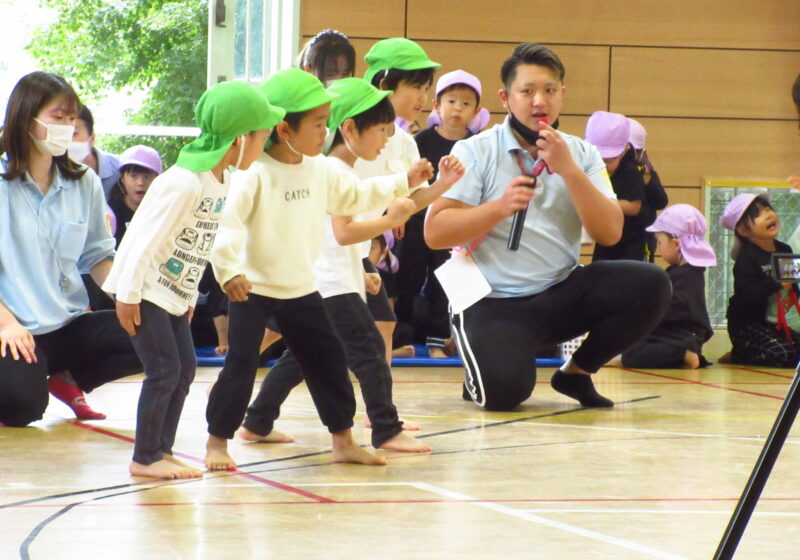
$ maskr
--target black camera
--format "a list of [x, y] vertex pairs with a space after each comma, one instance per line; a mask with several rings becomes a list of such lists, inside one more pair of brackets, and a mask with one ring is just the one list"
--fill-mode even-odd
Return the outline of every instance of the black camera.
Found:
[[771, 256], [772, 271], [771, 272], [773, 278], [780, 283], [800, 283], [800, 254], [782, 253], [773, 253]]

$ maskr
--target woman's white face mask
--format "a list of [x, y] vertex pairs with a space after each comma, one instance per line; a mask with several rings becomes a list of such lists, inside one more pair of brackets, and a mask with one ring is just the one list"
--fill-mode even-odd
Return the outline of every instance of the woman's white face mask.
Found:
[[75, 128], [74, 125], [63, 125], [46, 123], [35, 117], [34, 120], [45, 128], [47, 132], [44, 140], [37, 139], [32, 132], [29, 132], [30, 137], [32, 138], [37, 149], [43, 154], [55, 157], [64, 155], [71, 143]]
[[87, 141], [85, 142], [71, 142], [67, 149], [70, 159], [78, 163], [82, 163], [89, 155], [91, 151], [90, 143]]

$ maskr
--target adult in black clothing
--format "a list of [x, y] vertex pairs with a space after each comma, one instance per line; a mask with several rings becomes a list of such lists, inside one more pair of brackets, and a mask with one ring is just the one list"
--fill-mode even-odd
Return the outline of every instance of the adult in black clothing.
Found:
[[691, 205], [680, 204], [668, 207], [646, 231], [656, 234], [659, 251], [663, 259], [670, 265], [666, 270], [672, 284], [672, 297], [669, 309], [657, 327], [646, 337], [622, 354], [622, 362], [625, 367], [646, 368], [699, 368], [710, 364], [702, 355], [702, 346], [713, 334], [706, 306], [705, 293], [705, 268], [717, 265], [714, 251], [704, 238], [707, 225], [701, 213]]

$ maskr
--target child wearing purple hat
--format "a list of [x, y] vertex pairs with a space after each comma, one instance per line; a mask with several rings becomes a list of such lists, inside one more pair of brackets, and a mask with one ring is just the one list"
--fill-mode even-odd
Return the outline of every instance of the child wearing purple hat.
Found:
[[734, 232], [735, 236], [731, 253], [733, 259], [734, 293], [730, 299], [727, 312], [728, 332], [733, 346], [730, 359], [733, 363], [775, 367], [795, 368], [800, 354], [800, 315], [792, 309], [785, 309], [785, 316], [778, 312], [778, 306], [791, 301], [791, 292], [798, 293], [796, 284], [776, 282], [771, 275], [771, 253], [793, 253], [791, 246], [776, 239], [780, 231], [780, 221], [765, 192], [736, 195], [726, 206], [720, 221], [721, 226]]
[[624, 367], [664, 369], [682, 368], [695, 369], [709, 364], [702, 354], [702, 346], [713, 334], [706, 306], [705, 295], [705, 268], [717, 265], [716, 257], [713, 250], [704, 237], [707, 227], [704, 217], [696, 208], [686, 204], [677, 204], [667, 208], [646, 231], [655, 233], [660, 255], [669, 265], [666, 271], [672, 283], [672, 299], [669, 309], [657, 327], [646, 337], [621, 355]]
[[114, 236], [118, 247], [135, 212], [152, 182], [163, 170], [160, 155], [155, 149], [144, 145], [137, 145], [127, 149], [120, 155], [118, 168], [119, 172], [119, 180], [110, 194], [108, 203], [115, 215], [117, 227]]
[[[445, 343], [450, 334], [448, 300], [434, 273], [450, 256], [449, 250], [432, 250], [425, 243], [423, 233], [426, 209], [422, 209], [411, 217], [405, 225], [404, 235], [399, 247], [400, 272], [397, 276], [398, 296], [395, 311], [398, 321], [414, 328], [416, 341], [426, 343], [430, 358], [446, 358]], [[473, 135], [485, 127], [489, 119], [489, 112], [480, 106], [481, 84], [477, 77], [461, 69], [441, 75], [436, 84], [436, 95], [432, 111], [428, 120], [429, 127], [414, 136], [421, 157], [431, 162], [436, 176], [440, 159], [449, 154], [456, 142]], [[426, 303], [422, 317], [414, 317], [415, 301], [421, 292]]]
[[[629, 142], [632, 146], [637, 167], [643, 177], [644, 185], [644, 194], [643, 207], [640, 213], [642, 223], [647, 226], [653, 223], [656, 217], [656, 212], [665, 208], [669, 201], [667, 194], [645, 148], [647, 132], [643, 125], [634, 119], [628, 118], [630, 127]], [[655, 235], [651, 232], [646, 232], [645, 239], [646, 261], [653, 263], [657, 245]]]
[[606, 166], [619, 205], [624, 215], [622, 238], [615, 244], [607, 247], [596, 243], [592, 261], [611, 260], [645, 260], [645, 250], [646, 238], [645, 227], [650, 224], [642, 222], [645, 193], [643, 176], [638, 170], [634, 152], [629, 145], [630, 123], [624, 115], [602, 111], [597, 111], [590, 116], [586, 129], [585, 140], [597, 147]]

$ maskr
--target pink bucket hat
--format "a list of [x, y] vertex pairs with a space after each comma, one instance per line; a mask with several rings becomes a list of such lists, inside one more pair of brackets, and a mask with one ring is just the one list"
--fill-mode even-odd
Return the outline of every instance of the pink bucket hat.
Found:
[[645, 230], [649, 232], [663, 232], [677, 237], [683, 258], [691, 265], [701, 267], [711, 267], [716, 266], [717, 260], [713, 249], [704, 237], [707, 230], [707, 223], [701, 212], [691, 205], [685, 204], [677, 204], [669, 207], [659, 214], [655, 222]]
[[598, 148], [602, 158], [614, 158], [622, 154], [629, 141], [630, 125], [628, 119], [622, 114], [601, 111], [597, 111], [590, 116], [586, 126], [585, 140]]
[[[761, 197], [769, 202], [769, 194], [766, 190], [758, 193], [748, 193], [740, 194], [733, 198], [726, 206], [720, 219], [720, 225], [725, 228], [735, 232], [736, 226], [745, 212], [757, 197]], [[737, 236], [735, 236], [731, 252], [731, 258], [736, 259], [741, 247], [741, 242]]]
[[137, 165], [150, 170], [160, 175], [163, 170], [161, 159], [159, 153], [154, 149], [150, 147], [142, 145], [137, 145], [127, 149], [120, 155], [118, 169], [122, 169], [126, 165]]
[[[482, 95], [481, 83], [477, 77], [463, 70], [455, 70], [442, 75], [437, 81], [435, 93], [437, 97], [447, 88], [456, 85], [464, 85], [469, 87], [475, 91], [478, 97], [478, 103]], [[485, 108], [481, 108], [474, 118], [467, 125], [467, 129], [474, 134], [485, 128], [490, 119], [490, 112]], [[440, 114], [434, 110], [428, 116], [427, 123], [429, 127], [442, 124], [442, 119]]]
[[646, 140], [646, 130], [639, 122], [631, 118], [628, 118], [629, 126], [629, 141], [634, 148], [638, 150], [644, 149]]

